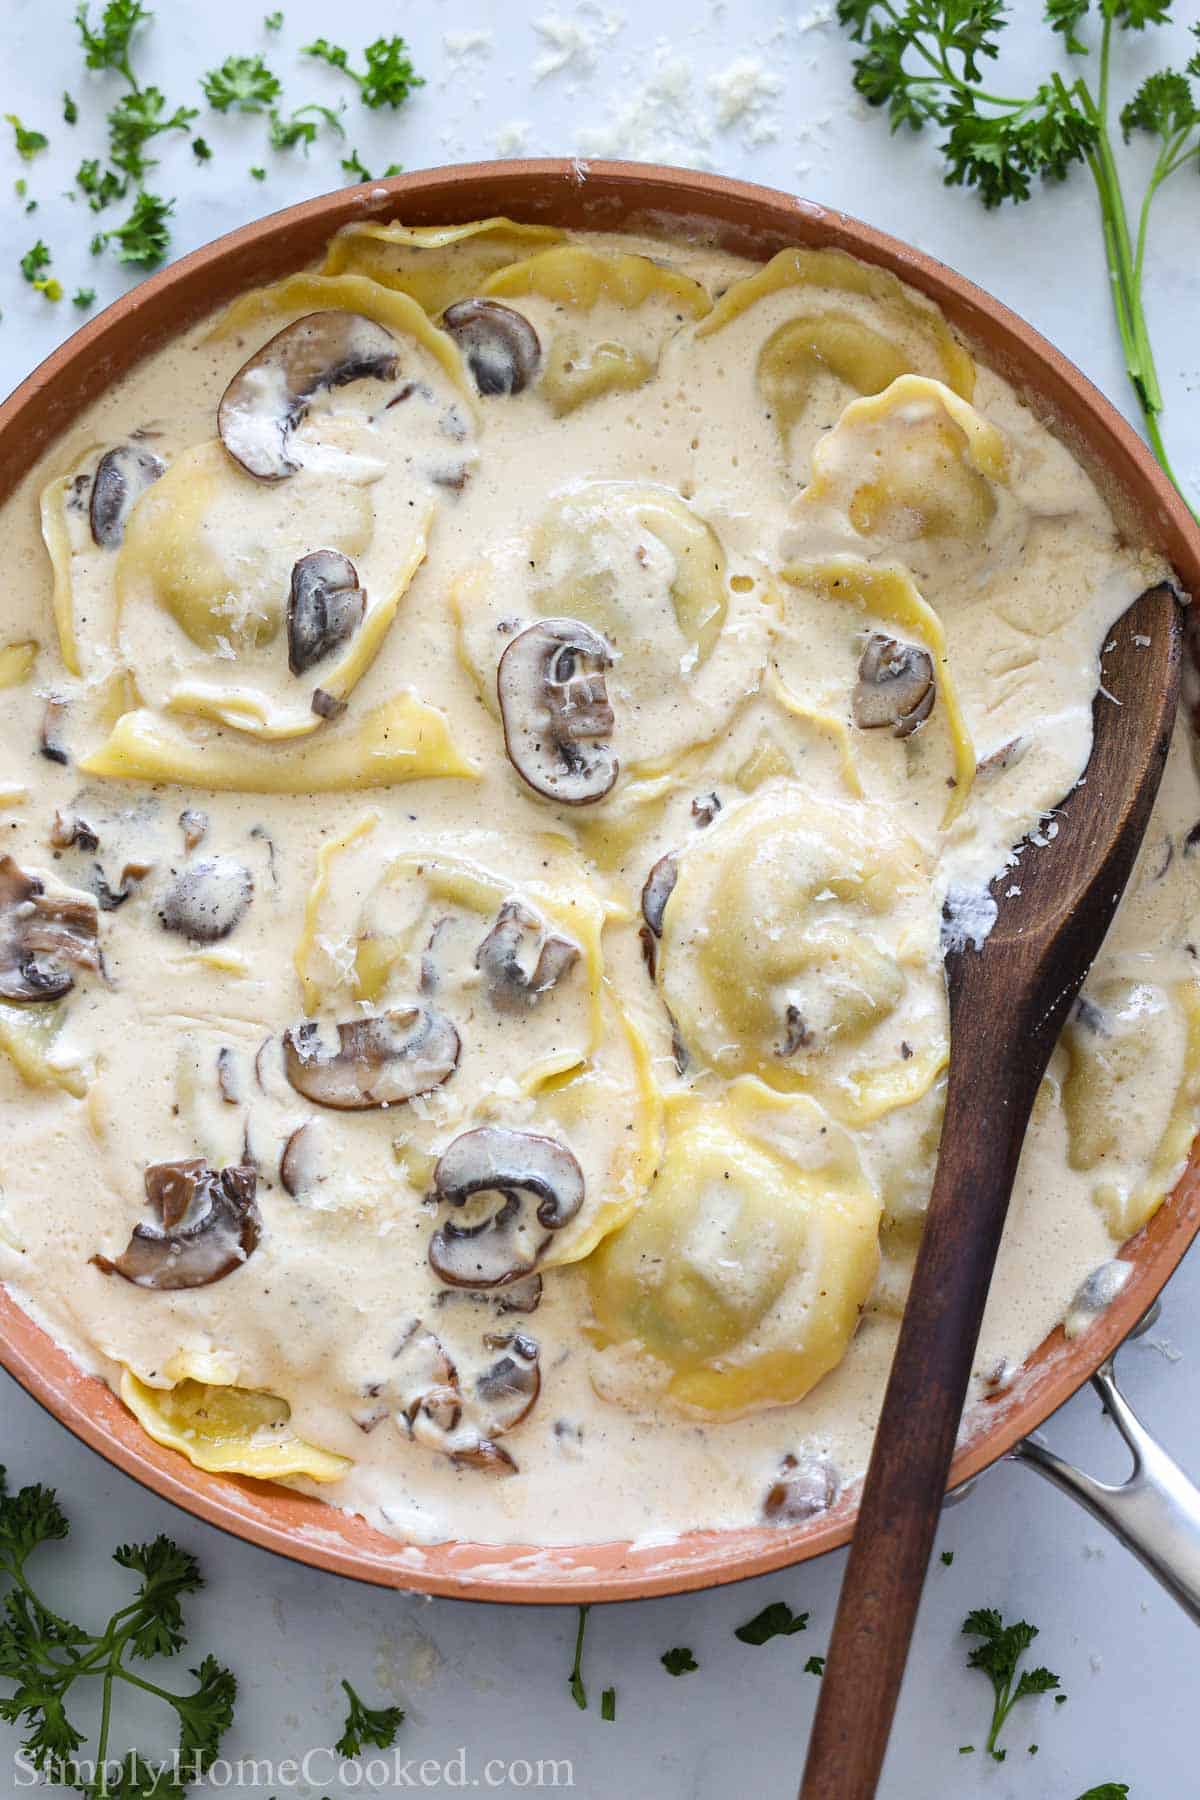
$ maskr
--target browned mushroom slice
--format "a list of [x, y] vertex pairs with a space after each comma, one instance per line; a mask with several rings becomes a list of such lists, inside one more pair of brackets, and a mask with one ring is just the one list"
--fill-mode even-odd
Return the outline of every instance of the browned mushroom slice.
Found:
[[661, 936], [665, 907], [673, 892], [678, 878], [678, 869], [674, 856], [668, 853], [657, 860], [650, 870], [641, 892], [641, 910], [646, 924], [657, 939]]
[[456, 340], [481, 396], [511, 396], [522, 392], [536, 378], [541, 354], [540, 340], [532, 324], [520, 313], [489, 299], [469, 298], [447, 308], [442, 317], [443, 328]]
[[280, 1181], [285, 1191], [293, 1198], [300, 1198], [324, 1181], [327, 1173], [322, 1152], [321, 1130], [316, 1120], [310, 1119], [291, 1132], [286, 1141], [280, 1157]]
[[516, 899], [509, 899], [501, 906], [495, 922], [475, 953], [475, 965], [485, 977], [489, 997], [498, 1010], [508, 1013], [521, 1012], [535, 1005], [539, 999], [562, 979], [579, 960], [580, 948], [568, 939], [548, 932], [542, 919]]
[[436, 1274], [451, 1286], [496, 1288], [529, 1275], [554, 1234], [576, 1216], [584, 1202], [585, 1185], [581, 1167], [569, 1148], [552, 1138], [496, 1126], [485, 1126], [466, 1132], [451, 1143], [434, 1168], [432, 1197], [449, 1205], [457, 1213], [436, 1231], [430, 1240], [429, 1261]]
[[490, 1440], [483, 1439], [469, 1448], [456, 1450], [452, 1454], [452, 1459], [456, 1464], [473, 1468], [490, 1475], [507, 1476], [518, 1472], [518, 1465], [506, 1449]]
[[275, 335], [242, 366], [224, 391], [218, 410], [218, 431], [228, 453], [251, 475], [264, 480], [280, 480], [294, 473], [300, 465], [289, 455], [289, 439], [317, 394], [367, 378], [386, 380], [396, 376], [398, 356], [395, 340], [385, 328], [359, 314], [323, 310], [304, 316]]
[[612, 664], [612, 653], [605, 639], [582, 622], [564, 617], [539, 620], [512, 640], [500, 660], [497, 677], [498, 698], [509, 759], [523, 780], [537, 793], [570, 806], [600, 801], [612, 788], [620, 767], [610, 742], [615, 724], [603, 673]]
[[99, 969], [98, 912], [95, 902], [77, 895], [47, 895], [43, 881], [22, 871], [10, 855], [0, 856], [0, 998], [13, 1001], [54, 1001], [64, 996], [73, 987], [72, 969]]
[[286, 1077], [294, 1089], [314, 1103], [339, 1110], [360, 1110], [400, 1104], [433, 1090], [447, 1080], [456, 1069], [461, 1046], [458, 1032], [449, 1019], [431, 1007], [414, 1007], [336, 1025], [337, 1049], [332, 1048], [315, 1022], [308, 1021], [287, 1031], [283, 1040]]
[[232, 1166], [216, 1171], [203, 1158], [197, 1158], [147, 1167], [144, 1178], [147, 1197], [161, 1224], [138, 1223], [124, 1252], [113, 1260], [98, 1253], [90, 1260], [106, 1274], [118, 1274], [136, 1285], [161, 1291], [176, 1291], [207, 1285], [227, 1276], [249, 1258], [259, 1243], [260, 1221], [255, 1201], [256, 1175], [252, 1167]]
[[778, 1474], [768, 1491], [763, 1504], [765, 1519], [778, 1524], [799, 1523], [827, 1510], [836, 1500], [840, 1485], [837, 1472], [827, 1458], [809, 1455], [801, 1458], [789, 1453], [782, 1460]]
[[165, 473], [166, 465], [158, 456], [144, 447], [124, 443], [109, 450], [99, 460], [91, 488], [89, 518], [92, 537], [99, 547], [116, 548], [122, 543], [129, 514], [139, 496]]
[[87, 821], [73, 813], [56, 810], [48, 841], [56, 849], [78, 848], [89, 852], [97, 850], [100, 842], [99, 835]]
[[187, 867], [177, 876], [162, 902], [158, 916], [164, 928], [198, 942], [211, 943], [228, 937], [243, 917], [253, 896], [254, 884], [249, 869], [228, 855], [203, 859]]
[[912, 734], [931, 713], [936, 695], [932, 657], [924, 648], [900, 642], [881, 633], [873, 633], [868, 639], [859, 663], [858, 680], [852, 696], [853, 721], [862, 729], [891, 728], [895, 736], [904, 738]]
[[487, 1347], [501, 1352], [493, 1363], [478, 1376], [474, 1385], [474, 1399], [485, 1414], [484, 1428], [489, 1438], [498, 1437], [515, 1428], [530, 1412], [540, 1394], [539, 1347], [535, 1340], [520, 1332], [485, 1335], [484, 1342]]
[[297, 677], [331, 654], [355, 632], [365, 612], [366, 597], [353, 563], [340, 551], [325, 548], [312, 551], [294, 563], [287, 610], [288, 655], [290, 672]]

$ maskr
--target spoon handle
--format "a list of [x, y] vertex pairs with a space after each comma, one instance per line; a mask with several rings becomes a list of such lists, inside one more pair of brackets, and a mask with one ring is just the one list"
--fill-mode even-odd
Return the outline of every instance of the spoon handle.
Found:
[[989, 1045], [957, 1043], [951, 1062], [940, 1156], [911, 1290], [928, 1301], [905, 1309], [843, 1584], [801, 1791], [801, 1800], [869, 1800], [876, 1792], [949, 1472], [980, 1326], [1029, 1113], [1054, 1040], [1053, 1034], [1026, 1034], [995, 1010], [982, 1019]]

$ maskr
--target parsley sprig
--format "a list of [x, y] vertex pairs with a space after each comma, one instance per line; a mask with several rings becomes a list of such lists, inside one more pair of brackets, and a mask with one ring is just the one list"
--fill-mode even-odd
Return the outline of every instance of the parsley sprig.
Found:
[[[70, 1527], [52, 1489], [32, 1485], [10, 1494], [0, 1469], [0, 1580], [5, 1586], [0, 1634], [0, 1680], [11, 1685], [12, 1693], [0, 1698], [0, 1717], [24, 1727], [23, 1750], [44, 1778], [74, 1787], [89, 1800], [155, 1794], [183, 1795], [176, 1781], [164, 1787], [160, 1773], [134, 1750], [125, 1755], [118, 1785], [112, 1786], [109, 1756], [114, 1692], [120, 1683], [154, 1696], [175, 1711], [178, 1725], [179, 1772], [184, 1781], [198, 1780], [217, 1757], [223, 1736], [232, 1722], [237, 1690], [235, 1676], [209, 1655], [190, 1671], [196, 1685], [183, 1693], [168, 1689], [132, 1668], [129, 1662], [176, 1656], [187, 1643], [181, 1601], [204, 1585], [195, 1558], [162, 1535], [149, 1544], [121, 1546], [113, 1561], [139, 1579], [134, 1598], [114, 1613], [102, 1631], [96, 1634], [52, 1611], [36, 1593], [27, 1567], [38, 1548], [66, 1538]], [[66, 1709], [77, 1699], [79, 1682], [98, 1679], [102, 1692], [94, 1758], [78, 1758], [87, 1738]]]
[[148, 150], [152, 140], [167, 132], [189, 132], [197, 109], [178, 105], [173, 111], [157, 86], [142, 86], [132, 65], [134, 34], [153, 17], [137, 0], [107, 0], [97, 26], [92, 26], [88, 0], [79, 0], [75, 18], [88, 69], [118, 74], [128, 89], [108, 112], [108, 168], [102, 168], [99, 159], [85, 159], [77, 172], [76, 184], [96, 212], [125, 197], [132, 182], [137, 189], [130, 215], [120, 227], [92, 238], [93, 252], [114, 242], [119, 261], [148, 269], [163, 259], [169, 244], [168, 218], [175, 204], [149, 192], [141, 184], [157, 162]]
[[1093, 18], [1100, 22], [1095, 84], [1081, 72], [1068, 80], [1055, 70], [1027, 96], [1000, 95], [984, 82], [984, 63], [997, 60], [1010, 11], [1003, 0], [838, 0], [838, 18], [862, 48], [854, 63], [854, 86], [871, 105], [886, 108], [893, 128], [941, 128], [946, 184], [974, 188], [987, 207], [1030, 199], [1034, 178], [1062, 181], [1077, 162], [1086, 165], [1096, 186], [1115, 313], [1127, 371], [1136, 393], [1153, 450], [1178, 488], [1158, 423], [1164, 404], [1144, 310], [1144, 281], [1152, 201], [1166, 180], [1200, 156], [1200, 111], [1192, 81], [1200, 78], [1200, 50], [1181, 71], [1167, 68], [1148, 76], [1118, 116], [1125, 137], [1142, 130], [1159, 139], [1157, 156], [1132, 230], [1114, 147], [1111, 91], [1114, 35], [1170, 22], [1172, 0], [1045, 0], [1045, 21], [1072, 58], [1090, 57], [1087, 29]]
[[244, 112], [263, 112], [274, 102], [281, 92], [281, 83], [264, 62], [262, 55], [229, 56], [219, 68], [208, 72], [202, 79], [203, 92], [213, 109], [225, 113], [231, 109]]
[[337, 1741], [334, 1747], [339, 1756], [350, 1759], [360, 1756], [364, 1744], [383, 1750], [391, 1749], [405, 1717], [404, 1711], [398, 1707], [371, 1708], [365, 1704], [349, 1682], [344, 1679], [340, 1682], [349, 1702], [342, 1735]]
[[1025, 1652], [1039, 1634], [1036, 1627], [1024, 1620], [1005, 1625], [998, 1609], [986, 1608], [971, 1612], [964, 1622], [963, 1633], [983, 1640], [968, 1654], [968, 1666], [983, 1671], [993, 1686], [994, 1702], [986, 1749], [995, 1761], [1004, 1761], [1008, 1752], [998, 1747], [999, 1736], [1012, 1710], [1021, 1699], [1059, 1689], [1059, 1677], [1043, 1666], [1018, 1672], [1018, 1666]]
[[319, 59], [357, 83], [363, 103], [370, 108], [390, 107], [396, 109], [408, 99], [412, 90], [425, 85], [424, 78], [415, 73], [404, 38], [398, 36], [386, 38], [381, 37], [366, 47], [364, 53], [365, 69], [359, 71], [351, 67], [347, 50], [322, 37], [303, 47], [302, 54]]

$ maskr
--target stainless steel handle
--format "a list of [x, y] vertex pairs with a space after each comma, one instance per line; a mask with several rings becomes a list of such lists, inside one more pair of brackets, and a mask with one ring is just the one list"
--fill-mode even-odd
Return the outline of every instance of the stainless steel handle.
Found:
[[[1092, 1383], [1133, 1455], [1133, 1470], [1128, 1480], [1118, 1486], [1102, 1483], [1065, 1461], [1035, 1437], [1021, 1441], [1011, 1453], [1014, 1459], [1026, 1463], [1074, 1499], [1129, 1548], [1198, 1624], [1200, 1620], [1200, 1490], [1141, 1423], [1116, 1385], [1112, 1358], [1097, 1371]], [[1149, 1315], [1138, 1329], [1143, 1331], [1152, 1321]]]

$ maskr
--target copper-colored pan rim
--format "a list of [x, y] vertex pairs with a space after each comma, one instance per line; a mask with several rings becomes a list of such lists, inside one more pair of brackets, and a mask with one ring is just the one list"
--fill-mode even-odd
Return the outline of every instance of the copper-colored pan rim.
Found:
[[[1130, 426], [1071, 363], [1008, 309], [937, 261], [845, 215], [754, 185], [662, 166], [547, 159], [428, 170], [314, 199], [225, 236], [153, 277], [98, 316], [53, 354], [0, 407], [0, 498], [97, 393], [168, 338], [240, 290], [305, 264], [338, 227], [355, 218], [401, 216], [409, 223], [460, 222], [494, 213], [579, 227], [646, 226], [708, 234], [730, 248], [762, 257], [789, 243], [830, 245], [882, 266], [933, 298], [981, 356], [1012, 380], [1101, 480], [1126, 529], [1170, 558], [1185, 589], [1200, 593], [1200, 536], [1183, 502]], [[545, 1604], [623, 1600], [708, 1587], [773, 1571], [846, 1544], [854, 1527], [854, 1495], [802, 1528], [692, 1533], [670, 1546], [610, 1544], [556, 1548], [455, 1544], [413, 1548], [383, 1536], [360, 1519], [278, 1486], [205, 1474], [149, 1439], [102, 1381], [86, 1374], [0, 1288], [0, 1363], [74, 1434], [128, 1475], [207, 1522], [291, 1559], [370, 1583], [454, 1597]], [[1200, 1157], [1194, 1156], [1185, 1177], [1146, 1229], [1120, 1253], [1135, 1271], [1116, 1301], [1086, 1335], [1068, 1346], [1059, 1329], [1035, 1352], [1015, 1389], [992, 1404], [988, 1419], [955, 1458], [953, 1485], [988, 1468], [1067, 1400], [1117, 1346], [1172, 1274], [1200, 1226]]]

